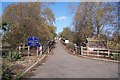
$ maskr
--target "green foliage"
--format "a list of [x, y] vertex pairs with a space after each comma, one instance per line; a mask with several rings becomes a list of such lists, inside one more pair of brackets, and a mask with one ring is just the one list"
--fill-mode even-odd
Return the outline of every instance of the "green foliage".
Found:
[[18, 52], [14, 51], [11, 51], [6, 54], [6, 58], [11, 61], [15, 61], [21, 58], [21, 56]]
[[56, 35], [55, 30], [56, 32], [56, 27], [52, 26], [48, 26], [48, 32], [49, 30], [48, 34], [49, 40], [53, 40]]
[[2, 65], [2, 80], [12, 80], [12, 70], [4, 65]]
[[61, 32], [61, 37], [62, 37], [71, 41], [72, 43], [74, 40], [74, 35], [72, 31], [71, 32], [70, 28], [66, 27], [65, 29], [64, 27], [62, 34]]
[[118, 50], [120, 50], [120, 34], [119, 30], [117, 30], [114, 32], [113, 33], [111, 37], [111, 41], [108, 41], [108, 48]]
[[46, 18], [46, 22], [50, 25], [54, 24], [52, 23], [55, 22], [55, 18], [53, 13], [51, 9], [48, 7], [43, 10], [44, 18], [45, 20]]
[[68, 48], [70, 48], [74, 50], [75, 46], [73, 43], [69, 43], [67, 44]]
[[19, 73], [17, 74], [16, 75], [16, 80], [22, 80], [21, 76], [20, 75], [22, 74]]
[[[85, 2], [87, 3], [80, 3], [77, 8], [75, 12], [73, 24], [75, 28], [75, 36], [76, 42], [83, 42], [81, 43], [85, 42], [87, 36], [87, 38], [93, 38], [91, 37], [95, 36], [99, 37], [99, 35], [105, 35], [107, 34], [106, 30], [107, 31], [111, 30], [111, 27], [113, 27], [112, 30], [112, 32], [113, 30], [114, 32], [117, 27], [117, 20], [116, 22], [117, 18], [116, 12], [118, 11], [116, 5], [116, 3], [91, 3]], [[109, 24], [110, 26], [108, 26]], [[114, 30], [113, 29], [114, 27]], [[103, 33], [104, 31], [104, 34]]]
[[113, 53], [113, 59], [120, 61], [120, 54], [119, 53], [115, 53], [114, 55]]
[[[45, 42], [47, 40], [51, 38], [53, 38], [54, 35], [53, 35], [55, 32], [55, 30], [53, 28], [52, 31], [54, 31], [54, 32], [51, 32], [51, 27], [49, 28], [47, 27], [52, 26], [53, 26], [53, 22], [55, 21], [54, 15], [52, 11], [47, 5], [45, 6], [44, 7], [44, 3], [38, 2], [30, 2], [24, 3], [25, 2], [21, 3], [12, 4], [6, 7], [6, 9], [4, 11], [3, 17], [3, 21], [7, 22], [5, 23], [10, 23], [9, 31], [4, 35], [3, 40], [14, 46], [16, 46], [16, 45], [21, 43], [26, 44], [27, 42], [27, 38], [30, 37], [35, 36], [39, 38], [41, 42]], [[49, 34], [50, 32], [50, 36]]]

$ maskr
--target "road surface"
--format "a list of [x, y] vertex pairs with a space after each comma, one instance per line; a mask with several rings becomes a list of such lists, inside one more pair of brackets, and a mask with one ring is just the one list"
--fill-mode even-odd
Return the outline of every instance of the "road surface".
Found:
[[33, 78], [118, 78], [118, 65], [117, 63], [101, 61], [95, 60], [84, 58], [79, 57], [72, 55], [69, 54], [63, 47], [63, 45], [62, 47], [59, 41], [56, 45], [56, 47], [53, 52], [55, 54], [53, 55], [48, 55], [48, 57], [45, 63], [41, 66], [37, 67], [37, 69], [33, 72], [34, 74], [35, 75], [31, 77]]

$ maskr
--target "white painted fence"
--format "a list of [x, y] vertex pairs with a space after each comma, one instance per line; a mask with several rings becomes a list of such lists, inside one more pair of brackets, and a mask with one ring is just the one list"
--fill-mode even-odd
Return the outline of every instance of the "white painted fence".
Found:
[[101, 56], [108, 57], [112, 56], [110, 55], [113, 54], [111, 55], [116, 54], [120, 54], [120, 50], [114, 50], [101, 48], [95, 48], [97, 49], [92, 48], [95, 50], [88, 50], [88, 48], [86, 47], [81, 46], [81, 55], [95, 56], [99, 56], [97, 57]]
[[[19, 50], [19, 54], [21, 54], [21, 50], [24, 49], [28, 49], [28, 58], [30, 54], [30, 46], [23, 47], [19, 46], [18, 48]], [[37, 46], [36, 52], [38, 57], [39, 53], [38, 55], [39, 51], [41, 55], [42, 53], [42, 46], [38, 47]]]

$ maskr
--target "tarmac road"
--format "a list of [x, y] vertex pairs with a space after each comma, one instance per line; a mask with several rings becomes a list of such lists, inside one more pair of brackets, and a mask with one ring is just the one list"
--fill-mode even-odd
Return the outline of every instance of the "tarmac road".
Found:
[[64, 47], [60, 45], [60, 43], [59, 41], [56, 45], [56, 47], [53, 52], [55, 54], [53, 55], [48, 55], [48, 57], [45, 63], [41, 66], [37, 67], [37, 69], [33, 72], [34, 74], [35, 75], [30, 78], [118, 78], [118, 63], [108, 62], [95, 60], [84, 58], [79, 57], [71, 55], [63, 48]]

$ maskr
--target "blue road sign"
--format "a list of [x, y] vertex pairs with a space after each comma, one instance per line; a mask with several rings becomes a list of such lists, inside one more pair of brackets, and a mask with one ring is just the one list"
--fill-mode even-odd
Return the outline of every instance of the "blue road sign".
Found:
[[35, 37], [29, 37], [28, 40], [28, 46], [40, 46], [39, 39]]

